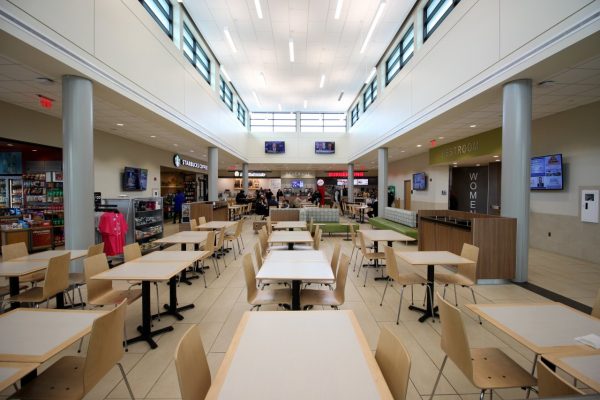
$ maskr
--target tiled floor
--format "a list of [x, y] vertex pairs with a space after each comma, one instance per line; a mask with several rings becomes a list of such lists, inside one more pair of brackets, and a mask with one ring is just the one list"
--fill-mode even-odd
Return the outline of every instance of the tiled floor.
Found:
[[[242, 314], [249, 310], [240, 260], [227, 256], [228, 268], [222, 268], [222, 276], [217, 279], [211, 267], [208, 273], [208, 289], [198, 280], [192, 286], [182, 285], [178, 290], [179, 304], [195, 303], [195, 308], [184, 312], [184, 321], [175, 321], [169, 316], [154, 324], [159, 327], [173, 324], [175, 331], [157, 337], [158, 348], [151, 351], [145, 343], [132, 344], [122, 360], [137, 399], [180, 399], [177, 379], [173, 362], [174, 350], [181, 336], [191, 324], [199, 324], [213, 378], [228, 347]], [[399, 326], [395, 324], [399, 295], [399, 287], [389, 288], [382, 308], [379, 304], [385, 283], [368, 280], [367, 287], [363, 287], [363, 275], [359, 278], [350, 272], [344, 308], [354, 311], [372, 350], [375, 350], [380, 327], [387, 326], [401, 338], [411, 354], [412, 363], [408, 399], [428, 398], [443, 358], [443, 353], [440, 349], [440, 322], [419, 323], [417, 319], [419, 315], [407, 309], [410, 298], [410, 290], [406, 290]], [[534, 250], [531, 254], [530, 273], [535, 284], [547, 283], [589, 305], [600, 283], [600, 267]], [[534, 354], [488, 324], [479, 325], [473, 315], [465, 311], [465, 319], [471, 347], [498, 346], [525, 368], [530, 369]], [[540, 302], [546, 299], [515, 285], [476, 286], [477, 302]], [[452, 363], [448, 363], [438, 389], [436, 399], [478, 399], [477, 390], [469, 383]], [[93, 390], [85, 399], [127, 399], [128, 395], [117, 368], [113, 369]], [[335, 242], [340, 242], [344, 253], [351, 254], [351, 242], [343, 241], [341, 236], [331, 237], [326, 235], [321, 247], [330, 255]], [[127, 323], [128, 332], [134, 332], [140, 320], [141, 304], [137, 302], [128, 308]], [[243, 233], [247, 252], [258, 239], [247, 222]], [[524, 398], [524, 392], [520, 390], [502, 390], [498, 394], [502, 399]], [[469, 292], [459, 289], [459, 304], [464, 311], [463, 305], [471, 301]], [[415, 291], [415, 299], [422, 299], [423, 291], [419, 286]], [[168, 293], [167, 286], [163, 284], [161, 297], [166, 300]], [[62, 353], [76, 354], [76, 345]], [[166, 233], [176, 230], [175, 226], [166, 226]], [[10, 394], [10, 389], [1, 394]]]

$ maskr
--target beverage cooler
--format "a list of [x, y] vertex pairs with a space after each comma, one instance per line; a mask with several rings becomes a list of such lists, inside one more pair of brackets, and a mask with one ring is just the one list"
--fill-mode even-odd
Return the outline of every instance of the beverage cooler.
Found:
[[19, 176], [0, 176], [0, 208], [23, 208], [23, 179]]

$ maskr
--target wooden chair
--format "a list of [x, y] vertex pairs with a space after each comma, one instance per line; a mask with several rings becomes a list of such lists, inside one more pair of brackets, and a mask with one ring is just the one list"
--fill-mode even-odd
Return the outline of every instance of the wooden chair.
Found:
[[378, 341], [377, 348], [375, 354], [375, 359], [395, 400], [405, 400], [408, 386], [411, 363], [410, 355], [400, 340], [386, 327], [382, 327]]
[[87, 286], [88, 296], [88, 304], [94, 306], [117, 305], [126, 300], [129, 305], [142, 296], [142, 289], [131, 289], [121, 290], [113, 289], [112, 281], [106, 280], [96, 280], [90, 279], [94, 276], [109, 269], [108, 262], [105, 254], [102, 253], [97, 255], [84, 259], [84, 269], [85, 281]]
[[272, 221], [270, 216], [266, 217], [266, 222], [267, 234], [270, 235], [272, 234]]
[[328, 306], [336, 309], [344, 303], [345, 299], [345, 288], [347, 275], [349, 264], [349, 257], [343, 253], [340, 259], [336, 281], [336, 286], [334, 290], [324, 290], [306, 289], [301, 291], [300, 301], [305, 309], [309, 306], [319, 305]]
[[[358, 266], [357, 278], [360, 274], [361, 268], [365, 268], [365, 275], [363, 287], [364, 285], [366, 288], [366, 284], [368, 273], [369, 267], [364, 267], [363, 263], [366, 258], [367, 261], [384, 260], [385, 258], [385, 253], [381, 252], [374, 252], [376, 251], [369, 252], [367, 251], [368, 247], [366, 246], [363, 234], [360, 230], [357, 233], [361, 255], [361, 260]], [[380, 269], [383, 265], [379, 265]], [[358, 259], [358, 257], [355, 258]]]
[[190, 231], [197, 231], [198, 229], [198, 224], [196, 220], [192, 219], [189, 220], [190, 227]]
[[311, 217], [307, 226], [307, 229], [310, 234], [313, 235], [314, 222], [314, 218], [312, 217]]
[[239, 241], [241, 237], [243, 226], [244, 221], [240, 219], [236, 224], [236, 228], [234, 233], [226, 234], [224, 240], [230, 243], [231, 243], [233, 254], [234, 252], [234, 259], [236, 259], [235, 243], [237, 243], [238, 251], [241, 256], [242, 252], [242, 249]]
[[211, 386], [211, 378], [210, 371], [202, 341], [198, 325], [194, 325], [188, 329], [179, 342], [175, 351], [174, 361], [177, 373], [182, 400], [197, 400], [205, 398]]
[[242, 261], [244, 270], [244, 274], [247, 290], [247, 301], [252, 306], [251, 310], [255, 309], [259, 310], [262, 305], [275, 304], [281, 305], [284, 304], [291, 304], [292, 300], [290, 289], [264, 289], [260, 290], [257, 288], [256, 275], [252, 259], [251, 253], [246, 253], [243, 257]]
[[446, 353], [429, 400], [432, 400], [446, 363], [449, 357], [458, 368], [473, 385], [480, 389], [480, 398], [485, 397], [485, 393], [488, 389], [491, 395], [494, 389], [528, 387], [536, 386], [536, 379], [498, 348], [470, 348], [460, 310], [449, 303], [437, 293], [436, 294], [441, 323], [441, 348]]
[[549, 368], [546, 363], [538, 361], [537, 364], [537, 373], [538, 395], [539, 398], [557, 397], [565, 397], [585, 395], [585, 393], [572, 385]]
[[116, 365], [118, 366], [131, 398], [135, 399], [128, 381], [127, 376], [120, 362], [124, 354], [123, 345], [123, 338], [126, 305], [124, 300], [116, 308], [94, 320], [91, 331], [88, 350], [86, 357], [68, 356], [63, 357], [49, 367], [40, 375], [27, 384], [20, 390], [11, 396], [11, 399], [36, 400], [42, 399], [77, 400], [82, 399]]
[[[215, 232], [213, 231], [208, 232], [206, 241], [203, 250], [209, 252], [198, 260], [203, 267], [206, 259], [211, 258], [216, 272], [217, 278], [220, 276], [220, 271], [218, 263], [218, 258], [214, 257], [215, 249]], [[205, 288], [206, 286], [206, 278], [204, 277]]]
[[[357, 234], [355, 230], [354, 225], [351, 221], [349, 224], [349, 229], [352, 242], [352, 250], [350, 258], [351, 262], [355, 254], [356, 254], [356, 258], [358, 258], [358, 254], [360, 254], [360, 247], [358, 243]], [[353, 265], [353, 272], [355, 271], [356, 265], [356, 259]]]
[[15, 296], [11, 296], [8, 301], [11, 302], [18, 302], [36, 304], [37, 308], [41, 302], [47, 302], [47, 308], [49, 308], [50, 299], [61, 293], [67, 291], [69, 284], [69, 274], [70, 252], [63, 255], [51, 258], [45, 271], [44, 282], [41, 286], [35, 286]]
[[[70, 301], [75, 299], [75, 290], [77, 290], [79, 296], [81, 309], [84, 309], [85, 305], [82, 295], [81, 290], [81, 286], [85, 285], [85, 277], [83, 272], [69, 272], [69, 286], [68, 290], [72, 293], [70, 297]], [[102, 242], [97, 244], [89, 246], [87, 251], [86, 258], [99, 254], [104, 253], [104, 243]], [[75, 303], [71, 305], [75, 308]]]
[[[18, 258], [23, 257], [28, 255], [27, 245], [23, 242], [14, 243], [6, 245], [2, 245], [2, 261], [9, 261]], [[45, 275], [45, 271], [40, 271], [25, 275], [24, 275], [19, 278], [19, 283], [29, 283], [33, 286], [36, 286], [36, 284], [44, 280]]]
[[[451, 283], [454, 288], [455, 305], [458, 306], [456, 288], [457, 285], [470, 289], [473, 299], [473, 301], [476, 305], [476, 299], [473, 287], [476, 283], [477, 279], [477, 267], [479, 251], [478, 247], [465, 243], [462, 246], [461, 256], [475, 262], [472, 264], [457, 265], [457, 273], [445, 273], [435, 274], [435, 282], [444, 286], [443, 294], [443, 298], [445, 298], [446, 289]], [[482, 323], [481, 319], [478, 315], [480, 325]]]
[[[263, 256], [261, 252], [261, 246], [259, 242], [257, 242], [254, 247], [254, 251], [256, 262], [256, 269], [258, 272], [261, 268], [264, 262], [264, 260]], [[276, 281], [272, 280], [261, 280], [262, 288], [266, 286], [273, 284], [279, 284], [284, 283], [287, 287], [287, 283], [285, 282]]]
[[[130, 262], [142, 257], [141, 248], [137, 242], [132, 243], [123, 247], [124, 261], [126, 262]], [[158, 282], [153, 282], [156, 292], [157, 318], [160, 322], [160, 315], [161, 311], [160, 304], [159, 285]], [[130, 288], [134, 286], [141, 286], [142, 282], [140, 281], [128, 281]]]
[[334, 277], [334, 281], [317, 281], [308, 283], [304, 286], [307, 287], [313, 284], [319, 284], [328, 286], [333, 291], [333, 284], [335, 281], [337, 274], [341, 251], [341, 243], [337, 242], [334, 246], [334, 249], [330, 263], [331, 269]]
[[596, 318], [600, 318], [600, 290], [599, 288], [591, 313], [591, 315]]
[[294, 250], [318, 250], [320, 249], [320, 245], [322, 233], [321, 229], [318, 225], [315, 229], [315, 234], [313, 240], [313, 244], [311, 245], [294, 245]]
[[[410, 285], [411, 289], [411, 304], [414, 305], [414, 285], [418, 285], [425, 286], [426, 290], [430, 290], [427, 280], [421, 276], [413, 272], [400, 274], [398, 266], [398, 262], [392, 247], [385, 245], [383, 247], [387, 269], [389, 277], [386, 283], [380, 304], [381, 307], [389, 284], [391, 279], [401, 286], [400, 299], [398, 310], [396, 323], [399, 324], [399, 315], [400, 315], [403, 298], [403, 294], [405, 287]], [[432, 314], [433, 316], [433, 309]]]
[[223, 259], [224, 265], [226, 269], [227, 266], [226, 256], [225, 245], [225, 238], [226, 234], [225, 229], [224, 227], [219, 230], [219, 232], [217, 238], [216, 250]]
[[263, 226], [258, 232], [258, 242], [260, 243], [261, 249], [261, 253], [265, 257], [268, 252], [269, 245], [268, 242], [268, 237], [266, 229], [267, 228]]

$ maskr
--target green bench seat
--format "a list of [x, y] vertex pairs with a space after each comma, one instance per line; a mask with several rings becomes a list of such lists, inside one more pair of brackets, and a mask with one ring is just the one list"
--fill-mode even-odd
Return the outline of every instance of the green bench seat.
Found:
[[[342, 233], [344, 234], [349, 233], [350, 226], [336, 222], [315, 222], [315, 224], [319, 224], [321, 228], [323, 233], [327, 233], [331, 234], [338, 233]], [[359, 229], [360, 226], [357, 222], [354, 226], [355, 231]]]
[[386, 229], [393, 230], [400, 233], [418, 240], [418, 229], [410, 227], [386, 219], [382, 217], [374, 217], [369, 219], [369, 223], [375, 228], [382, 229]]

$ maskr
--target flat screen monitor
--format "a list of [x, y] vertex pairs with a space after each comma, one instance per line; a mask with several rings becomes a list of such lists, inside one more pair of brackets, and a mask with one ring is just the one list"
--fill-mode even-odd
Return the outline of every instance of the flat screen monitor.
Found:
[[122, 181], [122, 191], [141, 191], [146, 189], [147, 183], [147, 170], [143, 170], [139, 168], [129, 167], [125, 167], [124, 169]]
[[22, 152], [0, 152], [0, 174], [9, 175], [17, 175], [22, 174]]
[[301, 180], [292, 180], [291, 184], [292, 188], [303, 188], [304, 186], [304, 182]]
[[315, 142], [315, 153], [318, 154], [334, 154], [335, 152], [335, 142], [325, 141], [319, 141]]
[[423, 172], [419, 172], [421, 173], [417, 173], [413, 174], [412, 179], [413, 183], [412, 181], [413, 190], [421, 191], [426, 190], [427, 186], [427, 177], [425, 173]]
[[[359, 179], [355, 178], [353, 181], [355, 186], [366, 186], [369, 184], [368, 179], [369, 178]], [[338, 179], [337, 182], [337, 186], [347, 186], [348, 182], [348, 180], [346, 179]]]
[[278, 154], [285, 153], [285, 142], [283, 141], [265, 141], [265, 153], [274, 154]]
[[563, 175], [562, 154], [555, 154], [538, 157], [532, 157], [530, 167], [530, 190], [563, 190]]

